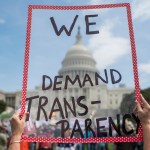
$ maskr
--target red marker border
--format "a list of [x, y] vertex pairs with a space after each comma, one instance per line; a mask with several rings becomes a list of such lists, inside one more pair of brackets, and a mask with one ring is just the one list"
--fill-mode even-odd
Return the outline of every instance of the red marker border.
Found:
[[[27, 85], [28, 77], [29, 54], [30, 50], [30, 40], [31, 34], [32, 16], [32, 12], [34, 9], [53, 10], [77, 10], [92, 9], [96, 9], [115, 8], [126, 8], [127, 17], [128, 21], [129, 34], [130, 38], [131, 49], [133, 66], [134, 76], [135, 89], [136, 101], [140, 102], [140, 90], [138, 74], [137, 61], [136, 50], [134, 34], [133, 27], [131, 11], [131, 8], [129, 3], [119, 3], [117, 4], [111, 4], [97, 5], [77, 6], [57, 6], [37, 5], [29, 5], [28, 8], [27, 30], [26, 33], [26, 43], [25, 47], [24, 64], [23, 79], [22, 90], [22, 97], [21, 110], [21, 114], [24, 114], [25, 110], [26, 98]], [[108, 142], [134, 142], [143, 141], [143, 135], [142, 126], [140, 125], [138, 133], [138, 135], [133, 137], [116, 137], [96, 138], [52, 138], [38, 137], [34, 137], [22, 136], [22, 140], [24, 140], [30, 142], [37, 142], [66, 143], [89, 143]]]

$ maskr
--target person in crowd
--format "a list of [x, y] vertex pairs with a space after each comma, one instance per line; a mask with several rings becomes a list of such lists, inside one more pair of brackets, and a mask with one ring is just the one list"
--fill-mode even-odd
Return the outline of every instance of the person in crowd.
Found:
[[[137, 114], [141, 122], [143, 130], [144, 146], [144, 150], [149, 150], [150, 148], [150, 141], [149, 143], [150, 135], [150, 106], [147, 101], [146, 101], [142, 95], [140, 96], [141, 102], [142, 103], [136, 102], [136, 104]], [[21, 136], [25, 127], [25, 122], [27, 115], [30, 115], [26, 112], [23, 116], [21, 120], [19, 112], [16, 112], [11, 119], [11, 125], [12, 133], [12, 137], [10, 141], [9, 150], [21, 150], [20, 148], [20, 144]]]
[[57, 124], [54, 131], [54, 137], [58, 138], [59, 137], [61, 136], [61, 130], [59, 126]]
[[[74, 143], [58, 143], [56, 147], [56, 150], [74, 150], [75, 148], [73, 147], [75, 147]], [[71, 132], [69, 128], [65, 133], [64, 137], [65, 135], [65, 138], [70, 138], [70, 137]]]
[[20, 141], [20, 150], [29, 150], [29, 147], [30, 143], [26, 141]]
[[37, 149], [42, 150], [52, 150], [52, 144], [48, 142], [40, 142], [39, 144], [39, 148]]
[[[134, 142], [126, 142], [128, 143], [122, 142], [117, 142], [119, 143], [115, 143], [115, 150], [135, 150], [136, 146], [136, 143]], [[126, 120], [125, 124], [127, 132], [128, 131], [129, 131], [133, 129], [134, 130], [135, 130], [133, 124], [130, 122]], [[123, 133], [122, 131], [122, 136], [127, 136]], [[135, 134], [131, 134], [134, 136], [135, 136]]]

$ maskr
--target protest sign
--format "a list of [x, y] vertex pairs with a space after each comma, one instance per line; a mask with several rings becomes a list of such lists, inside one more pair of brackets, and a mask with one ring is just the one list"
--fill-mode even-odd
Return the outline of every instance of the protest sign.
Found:
[[[139, 101], [139, 97], [140, 91], [139, 86], [136, 53], [130, 5], [126, 2], [121, 4], [113, 4], [86, 6], [52, 6], [30, 5], [28, 11], [27, 34], [26, 41], [24, 65], [22, 96], [22, 113], [24, 113], [26, 103], [27, 109], [30, 113], [31, 120], [37, 124], [35, 135], [24, 135], [22, 139], [30, 141], [42, 141], [63, 143], [64, 142], [79, 143], [106, 142], [121, 142], [142, 141], [142, 132], [139, 120], [134, 112], [125, 113], [121, 112], [120, 106], [126, 95], [131, 93], [135, 93], [135, 101]], [[108, 10], [110, 15], [104, 14]]]

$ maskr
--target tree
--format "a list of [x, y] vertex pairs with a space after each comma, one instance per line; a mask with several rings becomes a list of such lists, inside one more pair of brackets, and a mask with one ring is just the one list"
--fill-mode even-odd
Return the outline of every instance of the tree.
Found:
[[141, 91], [141, 92], [144, 97], [148, 102], [150, 105], [150, 88], [148, 88], [146, 89]]
[[0, 100], [0, 115], [4, 110], [5, 112], [6, 107], [6, 103], [4, 101]]
[[130, 113], [132, 113], [134, 109], [135, 105], [135, 93], [130, 93], [132, 94], [128, 94], [124, 95], [124, 97], [122, 101], [120, 106], [120, 110], [122, 115]]
[[[120, 111], [122, 115], [125, 114], [129, 113], [133, 113], [133, 111], [135, 107], [135, 93], [130, 93], [132, 94], [128, 94], [124, 95], [124, 97], [121, 103], [120, 107]], [[145, 99], [150, 103], [150, 88], [146, 88], [148, 89], [141, 90], [141, 92]]]

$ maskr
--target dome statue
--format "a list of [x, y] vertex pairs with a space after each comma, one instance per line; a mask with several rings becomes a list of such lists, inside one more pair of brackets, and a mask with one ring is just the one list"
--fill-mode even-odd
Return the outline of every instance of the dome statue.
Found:
[[81, 79], [82, 78], [86, 75], [84, 74], [88, 74], [92, 77], [90, 78], [94, 77], [95, 72], [97, 72], [98, 71], [96, 67], [96, 62], [93, 57], [91, 51], [85, 46], [84, 45], [82, 41], [82, 37], [80, 31], [80, 27], [78, 27], [78, 32], [76, 36], [76, 40], [74, 45], [68, 50], [65, 56], [65, 57], [62, 62], [62, 67], [59, 71], [59, 74], [64, 76], [67, 75], [68, 75], [73, 78], [77, 75], [79, 75]]

